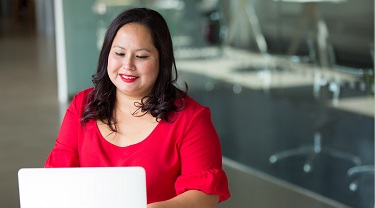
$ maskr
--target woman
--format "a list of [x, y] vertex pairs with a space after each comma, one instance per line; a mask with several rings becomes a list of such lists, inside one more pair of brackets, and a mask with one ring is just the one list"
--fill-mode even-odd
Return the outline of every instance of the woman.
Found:
[[142, 166], [146, 171], [146, 177], [148, 208], [169, 207], [215, 207], [217, 203], [230, 198], [227, 179], [222, 167], [221, 149], [218, 137], [211, 120], [209, 109], [200, 105], [188, 96], [186, 92], [176, 87], [177, 74], [170, 33], [164, 18], [156, 11], [144, 8], [128, 9], [116, 17], [110, 25], [106, 33], [99, 59], [97, 72], [93, 77], [94, 86], [79, 93], [75, 96], [66, 112], [55, 146], [47, 159], [45, 167], [91, 167], [114, 166]]

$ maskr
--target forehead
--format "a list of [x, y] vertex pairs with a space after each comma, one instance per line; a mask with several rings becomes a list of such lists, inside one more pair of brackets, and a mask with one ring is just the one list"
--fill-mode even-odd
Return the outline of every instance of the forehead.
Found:
[[117, 32], [115, 36], [114, 41], [117, 39], [123, 39], [125, 40], [130, 38], [134, 40], [135, 39], [141, 39], [143, 42], [147, 40], [153, 41], [153, 38], [150, 29], [146, 26], [142, 24], [138, 23], [130, 23], [123, 25]]

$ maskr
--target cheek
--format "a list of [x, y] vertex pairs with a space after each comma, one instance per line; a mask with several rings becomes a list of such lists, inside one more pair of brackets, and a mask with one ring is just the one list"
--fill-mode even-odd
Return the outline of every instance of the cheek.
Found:
[[157, 67], [160, 67], [156, 64], [153, 64], [149, 66], [148, 69], [147, 73], [151, 79], [156, 80], [157, 77], [159, 73], [159, 68]]
[[112, 72], [116, 71], [116, 70], [118, 67], [118, 62], [117, 60], [112, 58], [108, 58], [108, 65], [107, 70], [109, 73]]
[[107, 71], [109, 72], [112, 67], [112, 62], [110, 58], [108, 58], [107, 63]]
[[157, 61], [153, 61], [155, 62], [151, 62], [149, 63], [147, 69], [148, 67], [148, 74], [156, 76], [159, 74], [159, 65]]

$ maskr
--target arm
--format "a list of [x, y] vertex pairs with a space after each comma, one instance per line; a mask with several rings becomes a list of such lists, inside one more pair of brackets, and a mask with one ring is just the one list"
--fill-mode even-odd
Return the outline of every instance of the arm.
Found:
[[78, 148], [78, 131], [81, 126], [79, 119], [80, 119], [78, 111], [76, 107], [77, 96], [75, 96], [67, 109], [57, 138], [54, 147], [50, 153], [45, 163], [44, 167], [48, 168], [57, 167], [79, 167], [79, 160], [77, 146]]
[[218, 136], [211, 121], [210, 113], [208, 107], [197, 111], [191, 116], [189, 115], [186, 123], [180, 125], [186, 127], [182, 137], [178, 144], [181, 164], [181, 174], [177, 179], [175, 183], [176, 192], [177, 196], [168, 200], [149, 204], [147, 208], [215, 208], [219, 201], [225, 200], [229, 195], [227, 187], [227, 179], [222, 169], [222, 160], [221, 149]]
[[166, 201], [149, 204], [147, 208], [201, 208], [215, 208], [218, 202], [220, 196], [207, 194], [197, 190], [189, 190], [171, 199]]

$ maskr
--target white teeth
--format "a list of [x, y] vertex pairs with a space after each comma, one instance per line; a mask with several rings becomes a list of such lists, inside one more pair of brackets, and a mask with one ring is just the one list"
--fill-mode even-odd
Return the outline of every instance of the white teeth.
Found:
[[136, 79], [136, 77], [123, 75], [121, 76], [125, 79]]

